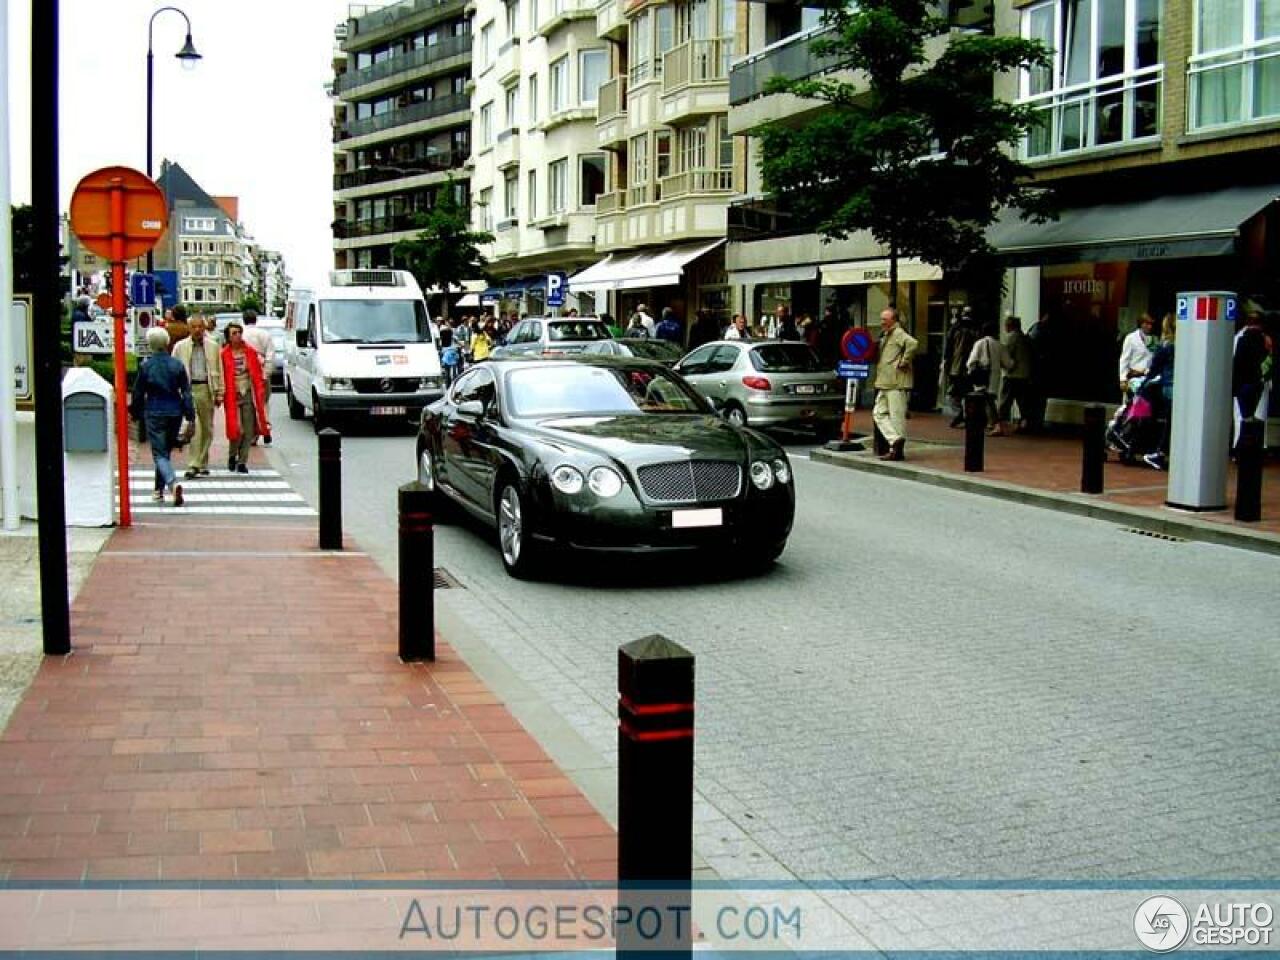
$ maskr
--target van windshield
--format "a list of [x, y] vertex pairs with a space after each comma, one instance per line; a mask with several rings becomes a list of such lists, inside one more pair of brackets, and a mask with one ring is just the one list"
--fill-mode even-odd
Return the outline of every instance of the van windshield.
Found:
[[425, 305], [420, 300], [398, 300], [369, 299], [365, 300], [331, 300], [321, 302], [320, 319], [321, 340], [326, 343], [404, 343], [431, 342], [431, 337]]

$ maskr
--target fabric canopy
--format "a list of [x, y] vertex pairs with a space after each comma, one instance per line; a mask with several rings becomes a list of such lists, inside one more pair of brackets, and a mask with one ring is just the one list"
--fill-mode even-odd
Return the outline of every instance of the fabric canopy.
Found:
[[569, 289], [608, 290], [645, 289], [679, 284], [684, 266], [723, 244], [726, 240], [720, 239], [706, 244], [687, 244], [666, 249], [621, 256], [612, 255], [569, 278]]
[[1135, 201], [1064, 209], [1057, 220], [1041, 224], [1026, 222], [1010, 210], [987, 231], [988, 240], [1011, 266], [1027, 266], [1051, 263], [1126, 261], [1229, 255], [1235, 251], [1235, 239], [1240, 226], [1280, 197], [1280, 183], [1232, 187], [1221, 191], [1162, 196]]
[[782, 267], [744, 271], [730, 271], [730, 282], [735, 284], [750, 285], [767, 285], [812, 280], [817, 277], [818, 268], [815, 264], [804, 266]]
[[[841, 262], [822, 266], [823, 283], [830, 286], [878, 284], [890, 282], [891, 262], [888, 258]], [[914, 258], [900, 258], [898, 262], [898, 283], [905, 283], [941, 279], [943, 275], [942, 269]]]

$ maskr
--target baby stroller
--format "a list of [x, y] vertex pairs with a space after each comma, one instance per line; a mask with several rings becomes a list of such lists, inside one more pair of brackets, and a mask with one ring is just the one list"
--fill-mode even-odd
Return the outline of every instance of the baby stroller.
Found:
[[1159, 383], [1149, 380], [1134, 384], [1130, 401], [1119, 409], [1107, 429], [1106, 436], [1108, 447], [1117, 454], [1121, 463], [1132, 466], [1151, 454], [1159, 453], [1164, 427], [1163, 419], [1159, 415], [1158, 406], [1163, 406]]

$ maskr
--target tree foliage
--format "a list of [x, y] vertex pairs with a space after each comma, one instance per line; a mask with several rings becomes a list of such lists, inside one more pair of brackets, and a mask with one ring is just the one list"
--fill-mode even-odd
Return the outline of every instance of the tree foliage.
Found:
[[[416, 216], [414, 225], [422, 229], [415, 238], [399, 241], [393, 249], [394, 262], [411, 271], [424, 290], [435, 286], [444, 291], [461, 286], [464, 281], [482, 276], [488, 261], [479, 248], [494, 241], [492, 233], [471, 230], [469, 211], [456, 200], [451, 182], [438, 191], [436, 204], [427, 212]], [[447, 316], [447, 296], [443, 301]]]
[[831, 32], [814, 42], [814, 52], [853, 71], [851, 80], [832, 74], [816, 79], [773, 78], [766, 89], [827, 102], [827, 106], [798, 122], [774, 121], [760, 131], [764, 187], [794, 212], [799, 221], [831, 241], [865, 229], [891, 251], [892, 289], [896, 290], [898, 256], [916, 257], [961, 274], [992, 258], [984, 232], [1005, 205], [1019, 208], [1026, 217], [1044, 221], [1052, 212], [1050, 196], [1030, 184], [1028, 170], [1012, 149], [1035, 123], [1034, 109], [995, 98], [992, 87], [995, 75], [1048, 63], [1049, 51], [1036, 41], [959, 32], [933, 13], [927, 0], [859, 0], [856, 5], [829, 8], [824, 18]]

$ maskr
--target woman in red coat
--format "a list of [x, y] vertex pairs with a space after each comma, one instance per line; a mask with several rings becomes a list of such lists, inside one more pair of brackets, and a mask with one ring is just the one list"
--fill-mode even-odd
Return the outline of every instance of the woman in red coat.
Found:
[[248, 473], [247, 462], [249, 451], [260, 434], [271, 432], [266, 410], [266, 384], [257, 351], [247, 345], [243, 338], [243, 325], [233, 320], [225, 329], [227, 344], [223, 347], [221, 356], [227, 399], [225, 406], [226, 420], [226, 433], [230, 443], [228, 470], [233, 472]]

